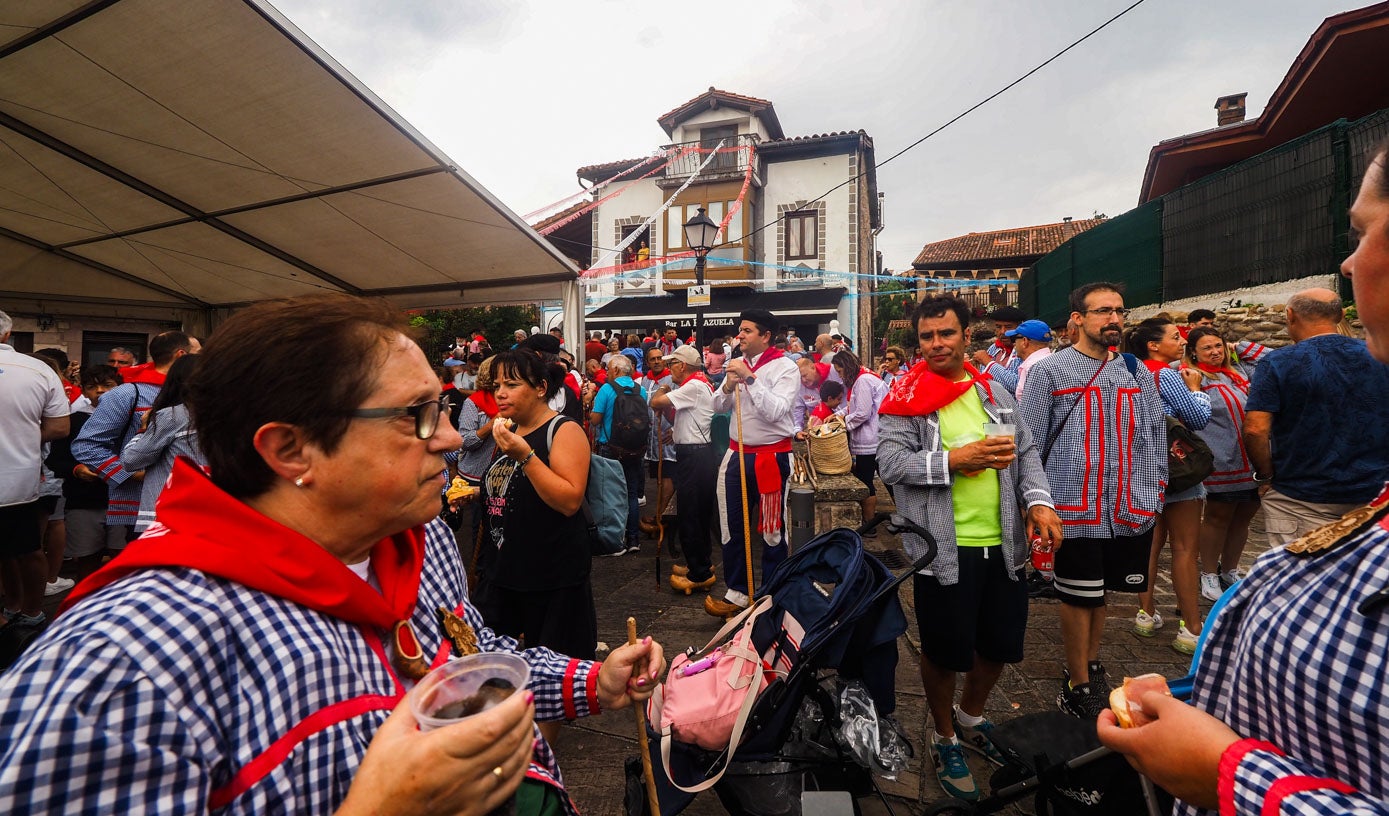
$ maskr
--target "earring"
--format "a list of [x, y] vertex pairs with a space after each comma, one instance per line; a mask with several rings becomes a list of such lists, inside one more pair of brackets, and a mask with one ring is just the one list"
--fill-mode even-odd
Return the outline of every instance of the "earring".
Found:
[[306, 483], [303, 477], [300, 477], [295, 479], [294, 483], [297, 487], [301, 488], [305, 487]]

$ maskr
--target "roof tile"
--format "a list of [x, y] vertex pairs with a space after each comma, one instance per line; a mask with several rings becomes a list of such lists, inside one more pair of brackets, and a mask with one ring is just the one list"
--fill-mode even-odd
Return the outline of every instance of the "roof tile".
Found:
[[917, 267], [969, 261], [1045, 255], [1076, 235], [1103, 223], [1104, 219], [1095, 218], [984, 232], [973, 233], [925, 245], [912, 264]]

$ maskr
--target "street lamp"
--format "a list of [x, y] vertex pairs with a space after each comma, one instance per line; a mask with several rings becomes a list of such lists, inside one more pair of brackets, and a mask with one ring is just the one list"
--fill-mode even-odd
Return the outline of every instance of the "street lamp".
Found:
[[[706, 215], [704, 207], [699, 207], [696, 215], [683, 225], [686, 246], [695, 252], [695, 286], [703, 286], [707, 254], [712, 250], [719, 226]], [[694, 336], [698, 348], [702, 341], [702, 328], [703, 306], [696, 306]]]

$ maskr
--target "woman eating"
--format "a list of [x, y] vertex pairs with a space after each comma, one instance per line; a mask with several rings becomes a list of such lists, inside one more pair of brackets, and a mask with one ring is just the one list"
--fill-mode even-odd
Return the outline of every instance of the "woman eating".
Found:
[[1242, 577], [1238, 568], [1248, 536], [1250, 524], [1260, 505], [1257, 487], [1253, 480], [1253, 466], [1245, 450], [1242, 436], [1249, 381], [1232, 367], [1226, 342], [1213, 327], [1197, 327], [1187, 337], [1187, 363], [1201, 373], [1201, 388], [1211, 397], [1212, 410], [1210, 422], [1197, 433], [1214, 453], [1214, 471], [1205, 481], [1207, 499], [1199, 536], [1200, 590], [1203, 597], [1213, 601]]
[[481, 482], [485, 530], [482, 546], [491, 549], [488, 590], [478, 603], [489, 625], [498, 633], [518, 638], [524, 633], [526, 646], [541, 646], [575, 656], [592, 657], [598, 639], [591, 586], [587, 523], [581, 512], [588, 474], [590, 451], [582, 426], [549, 408], [546, 401], [562, 386], [536, 354], [519, 350], [494, 356], [491, 372], [501, 421], [493, 423], [492, 434], [498, 453]]
[[907, 358], [905, 352], [899, 346], [888, 346], [885, 350], [880, 371], [880, 376], [884, 383], [890, 386], [897, 379], [905, 374], [907, 370], [906, 366]]
[[[1205, 486], [1199, 484], [1180, 493], [1166, 495], [1163, 509], [1154, 529], [1149, 562], [1149, 589], [1140, 595], [1140, 607], [1135, 618], [1134, 633], [1150, 638], [1164, 624], [1154, 604], [1153, 591], [1160, 553], [1166, 539], [1171, 541], [1172, 581], [1181, 617], [1172, 647], [1183, 654], [1193, 654], [1202, 625], [1197, 598], [1197, 543]], [[1125, 349], [1139, 358], [1155, 377], [1165, 414], [1175, 417], [1194, 432], [1204, 428], [1211, 416], [1211, 400], [1201, 389], [1199, 371], [1172, 369], [1170, 364], [1181, 359], [1186, 344], [1176, 325], [1167, 319], [1150, 318], [1129, 329], [1124, 338]]]
[[[534, 738], [533, 721], [590, 715], [645, 699], [664, 665], [661, 648], [649, 641], [616, 649], [602, 666], [537, 647], [520, 653], [531, 668], [528, 688], [464, 722], [421, 733], [403, 696], [419, 677], [457, 652], [518, 650], [515, 641], [492, 632], [469, 602], [455, 540], [438, 516], [445, 453], [461, 447], [457, 431], [440, 421], [438, 382], [403, 315], [384, 301], [323, 295], [257, 304], [231, 316], [208, 341], [186, 398], [209, 474], [179, 459], [157, 509], [157, 526], [71, 592], [53, 625], [0, 680], [0, 710], [7, 712], [6, 745], [0, 756], [0, 797], [14, 813], [445, 813], [484, 814], [516, 795], [517, 813], [575, 812], [548, 744]], [[513, 451], [514, 437], [503, 435], [497, 443]]]

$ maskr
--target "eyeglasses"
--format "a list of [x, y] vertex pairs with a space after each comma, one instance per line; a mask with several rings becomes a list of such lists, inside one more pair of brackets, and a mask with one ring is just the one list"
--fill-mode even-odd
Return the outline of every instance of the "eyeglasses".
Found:
[[1108, 318], [1116, 315], [1120, 317], [1127, 317], [1131, 310], [1125, 308], [1100, 307], [1102, 308], [1084, 310], [1084, 314], [1090, 314], [1099, 315]]
[[438, 427], [441, 414], [446, 410], [447, 397], [441, 398], [404, 407], [355, 409], [348, 414], [354, 418], [375, 419], [408, 416], [413, 418], [415, 423], [414, 433], [417, 439], [426, 440], [432, 438]]

